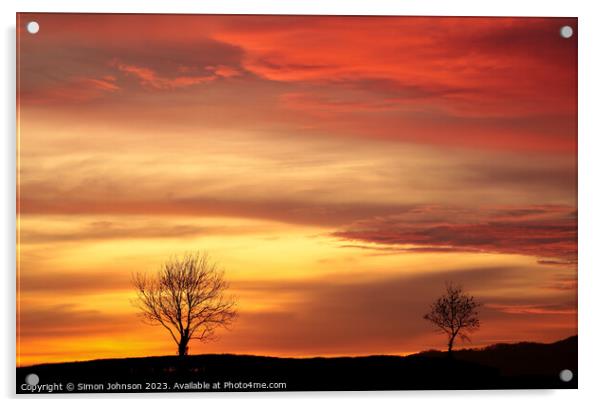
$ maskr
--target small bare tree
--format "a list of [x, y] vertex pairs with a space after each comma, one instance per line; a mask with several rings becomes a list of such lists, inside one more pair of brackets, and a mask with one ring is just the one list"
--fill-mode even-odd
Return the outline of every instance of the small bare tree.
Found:
[[476, 330], [480, 327], [480, 321], [478, 315], [478, 308], [480, 305], [474, 298], [474, 297], [464, 293], [461, 287], [448, 282], [446, 285], [446, 293], [431, 304], [431, 309], [423, 318], [433, 323], [439, 331], [446, 334], [448, 338], [448, 354], [451, 356], [455, 338], [459, 337], [463, 340], [470, 340], [468, 334]]
[[227, 327], [236, 315], [234, 298], [225, 294], [228, 285], [224, 278], [224, 272], [218, 269], [215, 263], [212, 263], [207, 254], [189, 253], [180, 258], [174, 257], [162, 265], [157, 275], [151, 276], [142, 273], [134, 274], [133, 280], [138, 296], [136, 303], [145, 322], [164, 327], [178, 346], [178, 355], [183, 356], [188, 354], [188, 343], [193, 339], [205, 341], [211, 338], [218, 327]]

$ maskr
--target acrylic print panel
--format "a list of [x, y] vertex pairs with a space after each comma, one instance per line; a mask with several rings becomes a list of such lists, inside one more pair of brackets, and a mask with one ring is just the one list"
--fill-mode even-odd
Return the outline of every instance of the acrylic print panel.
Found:
[[490, 18], [192, 15], [32, 14], [18, 14], [18, 265], [17, 392], [244, 391], [577, 388], [577, 104], [577, 20], [573, 18]]

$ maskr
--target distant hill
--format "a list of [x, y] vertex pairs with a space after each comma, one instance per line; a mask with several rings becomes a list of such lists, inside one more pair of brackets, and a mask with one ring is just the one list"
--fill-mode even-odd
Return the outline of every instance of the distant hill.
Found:
[[[32, 393], [21, 387], [29, 373], [34, 373], [40, 377], [39, 385], [58, 383], [53, 392], [71, 392], [66, 386], [72, 382], [75, 392], [206, 391], [288, 391], [333, 390], [417, 390], [440, 389], [517, 389], [540, 388], [577, 388], [577, 336], [550, 344], [532, 343], [499, 344], [480, 349], [457, 350], [450, 359], [445, 352], [429, 351], [403, 357], [393, 356], [291, 358], [222, 354], [192, 355], [185, 358], [174, 356], [100, 360], [40, 365], [17, 368], [17, 393]], [[569, 368], [574, 374], [573, 380], [567, 384], [559, 379], [559, 371]]]
[[[549, 344], [529, 342], [522, 342], [510, 344], [496, 344], [484, 348], [459, 350], [454, 352], [457, 359], [482, 365], [496, 367], [502, 376], [541, 375], [557, 375], [560, 370], [567, 369], [577, 372], [577, 357], [578, 339], [576, 335], [563, 340]], [[445, 357], [446, 353], [435, 351], [427, 351], [409, 357]]]

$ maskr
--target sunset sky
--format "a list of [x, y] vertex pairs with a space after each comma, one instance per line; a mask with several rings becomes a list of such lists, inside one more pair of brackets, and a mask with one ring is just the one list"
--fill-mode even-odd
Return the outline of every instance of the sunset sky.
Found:
[[[558, 30], [568, 23], [577, 34], [577, 19], [537, 18], [330, 17], [138, 15], [20, 14], [17, 21], [18, 41], [18, 364], [120, 357], [175, 354], [175, 346], [166, 330], [142, 324], [133, 305], [132, 272], [155, 271], [169, 256], [205, 250], [224, 270], [238, 301], [239, 319], [214, 342], [191, 344], [191, 353], [220, 352], [285, 356], [403, 354], [445, 346], [445, 340], [422, 317], [448, 280], [457, 282], [484, 304], [481, 314], [482, 327], [464, 347], [526, 340], [550, 342], [577, 334], [577, 38], [563, 39]], [[41, 24], [39, 34], [27, 34], [25, 24], [33, 19]]]

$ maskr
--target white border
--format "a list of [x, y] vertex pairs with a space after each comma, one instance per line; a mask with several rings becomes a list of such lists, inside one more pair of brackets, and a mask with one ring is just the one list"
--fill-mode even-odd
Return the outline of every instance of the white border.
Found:
[[432, 15], [445, 16], [449, 15], [498, 16], [555, 16], [574, 17], [583, 8], [577, 0], [572, 2], [551, 0], [546, 2], [507, 0], [498, 3], [458, 0], [454, 1], [440, 0], [411, 1], [407, 0], [329, 0], [313, 1], [291, 0], [287, 1], [277, 0], [249, 0], [190, 1], [184, 0], [154, 1], [116, 0], [98, 1], [94, 0], [82, 1], [56, 0], [51, 1], [22, 0], [18, 2], [18, 11], [55, 12], [172, 13], [280, 14], [328, 14], [351, 15]]
[[469, 406], [506, 406], [510, 403], [544, 403], [549, 406], [591, 405], [602, 398], [598, 393], [601, 365], [600, 350], [602, 346], [601, 309], [601, 263], [598, 255], [602, 247], [600, 238], [602, 199], [600, 189], [602, 174], [601, 143], [602, 131], [599, 96], [602, 92], [600, 73], [602, 69], [602, 29], [600, 8], [595, 1], [549, 1], [501, 0], [496, 2], [472, 0], [312, 0], [220, 0], [208, 1], [178, 0], [153, 1], [117, 0], [54, 1], [32, 0], [2, 0], [0, 4], [3, 29], [1, 75], [2, 83], [1, 113], [5, 131], [2, 138], [0, 214], [3, 228], [0, 235], [3, 264], [3, 307], [0, 339], [3, 352], [0, 382], [3, 397], [11, 404], [16, 401], [14, 396], [15, 244], [15, 11], [45, 12], [100, 12], [275, 14], [411, 15], [542, 16], [558, 16], [579, 17], [579, 328], [579, 390], [571, 391], [382, 392], [260, 394], [129, 395], [120, 397], [114, 395], [88, 396], [85, 401], [72, 397], [20, 397], [25, 404], [63, 405], [72, 403], [104, 406], [110, 397], [112, 403], [129, 403], [134, 399], [142, 399], [145, 405], [164, 405], [168, 398], [193, 398], [190, 403], [262, 406], [266, 404], [304, 405], [310, 402], [322, 404], [344, 402], [353, 406], [370, 403], [438, 406], [442, 404]]

